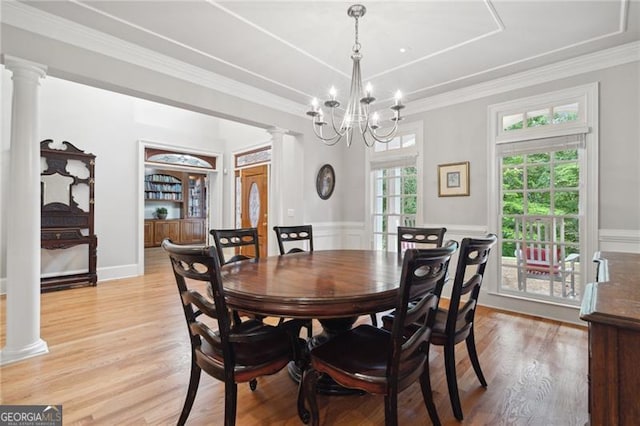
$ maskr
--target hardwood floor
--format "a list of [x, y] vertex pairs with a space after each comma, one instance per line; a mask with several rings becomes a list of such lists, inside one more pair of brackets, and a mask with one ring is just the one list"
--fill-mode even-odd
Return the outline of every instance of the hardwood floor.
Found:
[[[96, 286], [42, 294], [42, 336], [49, 346], [49, 354], [1, 367], [1, 404], [62, 404], [64, 424], [139, 425], [175, 424], [183, 404], [188, 382], [190, 359], [188, 336], [168, 260], [159, 249], [147, 249], [147, 273], [142, 277], [105, 282]], [[480, 307], [476, 319], [476, 336], [479, 356], [489, 387], [485, 390], [480, 386], [470, 365], [464, 345], [457, 345], [456, 352], [460, 395], [467, 425], [583, 425], [587, 419], [587, 329], [574, 326]], [[257, 391], [251, 392], [248, 385], [239, 386], [237, 425], [301, 425], [295, 406], [296, 387], [285, 370], [275, 375], [260, 379]], [[318, 396], [322, 425], [378, 425], [384, 423], [383, 398], [374, 396]], [[204, 374], [188, 425], [223, 425], [223, 385]], [[441, 347], [431, 349], [431, 374], [436, 406], [443, 424], [457, 425], [449, 404]], [[430, 424], [417, 383], [400, 395], [399, 424], [404, 425]], [[0, 303], [3, 323], [5, 298]], [[4, 347], [3, 326], [0, 343]]]

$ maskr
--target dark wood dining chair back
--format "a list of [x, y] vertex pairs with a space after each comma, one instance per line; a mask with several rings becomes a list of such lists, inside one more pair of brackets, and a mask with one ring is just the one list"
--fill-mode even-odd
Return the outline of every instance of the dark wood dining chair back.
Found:
[[[209, 231], [213, 237], [217, 253], [221, 264], [225, 264], [241, 260], [245, 260], [251, 258], [260, 258], [259, 247], [259, 240], [258, 233], [256, 228], [241, 228], [239, 229], [213, 229]], [[228, 259], [225, 259], [224, 249], [233, 248], [237, 249], [243, 247], [253, 247], [253, 253], [236, 253]]]
[[[249, 382], [252, 390], [256, 389], [257, 377], [276, 373], [286, 366], [290, 361], [298, 358], [300, 341], [292, 334], [287, 332], [284, 328], [265, 325], [256, 320], [249, 320], [236, 325], [232, 323], [230, 313], [226, 306], [218, 256], [213, 247], [182, 246], [174, 244], [168, 239], [162, 242], [163, 249], [169, 254], [177, 286], [191, 341], [191, 371], [188, 392], [178, 423], [184, 425], [188, 417], [195, 399], [202, 370], [225, 384], [225, 425], [235, 425], [237, 398], [237, 383]], [[213, 299], [203, 296], [195, 287], [202, 288], [202, 282]], [[211, 329], [204, 321], [214, 319], [217, 323], [217, 330]]]
[[[281, 255], [298, 252], [309, 251], [313, 251], [313, 233], [311, 225], [301, 225], [299, 226], [274, 226], [273, 229], [277, 237], [279, 249]], [[298, 247], [294, 247], [286, 251], [285, 244], [288, 243], [297, 243], [300, 242], [306, 242], [308, 245], [308, 250], [304, 250]]]
[[[454, 281], [452, 287], [449, 306], [447, 310], [441, 308], [438, 312], [432, 335], [432, 344], [444, 347], [445, 366], [450, 399], [455, 417], [459, 420], [464, 420], [458, 391], [455, 360], [455, 345], [465, 340], [472, 366], [482, 386], [486, 388], [487, 383], [481, 369], [475, 344], [474, 329], [474, 319], [479, 295], [491, 249], [497, 241], [497, 235], [489, 234], [483, 238], [464, 238], [461, 243]], [[468, 295], [464, 301], [463, 296]]]
[[[398, 393], [417, 381], [420, 382], [425, 404], [432, 422], [439, 425], [439, 420], [432, 396], [428, 365], [430, 335], [438, 303], [438, 297], [424, 289], [433, 288], [437, 282], [445, 280], [450, 258], [457, 248], [457, 242], [446, 247], [430, 249], [410, 249], [405, 252], [400, 285], [396, 302], [397, 321], [391, 332], [365, 324], [343, 333], [310, 351], [310, 366], [303, 375], [303, 389], [299, 409], [300, 418], [307, 424], [310, 419], [313, 425], [319, 425], [319, 416], [316, 398], [316, 384], [321, 374], [326, 374], [342, 386], [385, 396], [385, 421], [387, 425], [397, 425]], [[409, 338], [405, 334], [406, 325], [421, 323]], [[349, 353], [345, 355], [345, 348], [349, 348]]]
[[[216, 250], [220, 264], [224, 265], [233, 262], [260, 257], [259, 248], [259, 238], [257, 228], [242, 228], [238, 229], [213, 229], [209, 231], [213, 237]], [[256, 315], [243, 312], [233, 311], [233, 318], [236, 323], [241, 323], [240, 316], [247, 316], [258, 319], [263, 319], [263, 316]], [[234, 248], [236, 253], [228, 259], [225, 259], [225, 249]], [[251, 253], [238, 253], [238, 248], [248, 247], [252, 248]]]
[[[293, 247], [287, 251], [286, 250], [285, 244], [292, 243], [307, 242], [308, 246], [308, 251], [311, 252], [314, 250], [313, 243], [313, 233], [311, 225], [302, 225], [298, 226], [274, 226], [273, 229], [276, 235], [279, 249], [280, 255], [284, 255], [294, 253], [298, 253], [306, 251], [298, 247]], [[311, 319], [295, 319], [289, 321], [297, 322], [299, 326], [307, 329], [307, 334], [308, 338], [311, 338], [313, 334]], [[279, 320], [278, 325], [284, 324], [286, 318], [282, 317]]]
[[446, 228], [428, 228], [408, 227], [398, 226], [397, 231], [397, 251], [399, 255], [402, 255], [403, 249], [410, 248], [423, 248], [440, 247], [443, 245]]

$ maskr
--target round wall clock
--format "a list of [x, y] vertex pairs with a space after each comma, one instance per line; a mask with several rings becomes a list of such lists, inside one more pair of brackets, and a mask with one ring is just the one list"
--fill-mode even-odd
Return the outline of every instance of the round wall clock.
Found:
[[328, 164], [324, 164], [320, 169], [317, 175], [316, 182], [316, 186], [317, 192], [320, 198], [324, 200], [329, 199], [333, 192], [335, 185], [335, 173], [333, 167]]

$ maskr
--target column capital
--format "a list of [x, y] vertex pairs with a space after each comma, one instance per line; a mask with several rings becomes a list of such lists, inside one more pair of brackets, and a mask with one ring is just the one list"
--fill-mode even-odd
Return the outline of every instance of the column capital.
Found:
[[268, 133], [275, 137], [279, 137], [281, 138], [287, 131], [287, 130], [282, 128], [276, 127], [271, 127], [266, 129]]
[[45, 78], [47, 70], [47, 66], [34, 62], [30, 61], [17, 57], [5, 54], [3, 57], [3, 62], [6, 68], [14, 73], [22, 71], [26, 71], [35, 74], [35, 78]]

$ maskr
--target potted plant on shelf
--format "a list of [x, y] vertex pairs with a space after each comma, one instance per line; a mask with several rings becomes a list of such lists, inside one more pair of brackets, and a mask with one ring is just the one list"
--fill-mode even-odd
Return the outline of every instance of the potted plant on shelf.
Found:
[[155, 211], [156, 217], [161, 220], [162, 220], [166, 219], [168, 211], [167, 210], [165, 207], [157, 207]]

